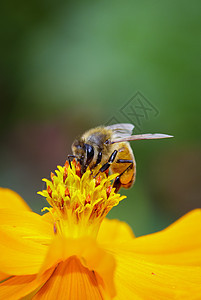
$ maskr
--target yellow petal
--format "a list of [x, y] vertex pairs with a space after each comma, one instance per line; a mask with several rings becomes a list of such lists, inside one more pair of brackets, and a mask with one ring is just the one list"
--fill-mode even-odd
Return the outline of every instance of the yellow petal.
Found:
[[38, 272], [42, 264], [48, 248], [46, 245], [49, 243], [52, 238], [53, 232], [53, 227], [47, 222], [42, 219], [42, 217], [32, 212], [26, 211], [16, 211], [9, 209], [0, 209], [0, 268], [1, 272], [12, 275], [16, 275], [33, 274]]
[[77, 239], [65, 238], [62, 236], [57, 235], [54, 239], [50, 247], [43, 265], [40, 271], [42, 273], [54, 265], [66, 260], [72, 256], [77, 256], [80, 260], [84, 266], [90, 270], [94, 270], [102, 279], [104, 283], [105, 288], [112, 297], [115, 293], [114, 282], [113, 282], [115, 266], [115, 262], [113, 257], [101, 248], [98, 245], [94, 239], [87, 237]]
[[201, 231], [201, 209], [197, 209], [190, 212], [171, 225], [167, 228], [157, 233], [146, 236], [141, 237], [135, 240], [135, 247], [136, 251], [148, 253], [166, 253], [180, 251], [189, 250], [196, 247], [201, 246], [201, 239], [199, 238]]
[[55, 222], [51, 213], [49, 212], [44, 213], [42, 216], [41, 216], [43, 220], [50, 223], [50, 224], [54, 224], [54, 222]]
[[140, 255], [142, 259], [148, 259], [153, 262], [165, 264], [166, 263], [170, 264], [183, 265], [197, 265], [201, 266], [201, 210], [197, 209], [187, 214], [166, 229], [160, 232], [145, 236], [134, 239], [132, 242], [126, 244], [126, 246], [122, 245], [122, 247], [126, 247], [128, 250], [133, 251], [137, 254], [141, 254]]
[[[0, 229], [9, 235], [13, 236], [19, 239], [29, 240], [40, 243], [45, 244], [49, 244], [53, 236], [54, 232], [53, 225], [47, 222], [39, 215], [33, 212], [25, 211], [20, 211], [12, 209], [0, 209]], [[1, 236], [0, 241], [1, 243]]]
[[15, 192], [9, 189], [5, 188], [0, 188], [0, 208], [10, 208], [18, 210], [32, 211], [31, 210], [30, 208], [22, 198], [22, 197]]
[[200, 299], [201, 267], [201, 210], [195, 210], [183, 217], [166, 229], [158, 233], [138, 238], [122, 243], [112, 243], [107, 245], [107, 251], [114, 256], [117, 264], [115, 275], [115, 279], [117, 292], [117, 297], [114, 299], [148, 299], [152, 300], [179, 299]]
[[46, 300], [52, 299], [67, 300], [103, 300], [112, 299], [106, 294], [104, 294], [104, 289], [101, 284], [101, 283], [94, 272], [89, 270], [81, 264], [79, 260], [75, 257], [72, 257], [67, 260], [59, 263], [53, 274], [47, 282], [39, 291], [33, 298], [33, 300], [37, 300], [41, 299]]
[[117, 220], [112, 220], [105, 218], [101, 224], [98, 235], [98, 241], [101, 243], [105, 243], [113, 241], [120, 242], [130, 240], [134, 238], [134, 234], [132, 230], [128, 224], [124, 222]]
[[139, 257], [136, 258], [134, 253], [127, 251], [120, 251], [116, 248], [116, 255], [115, 255], [117, 266], [115, 274], [115, 279], [117, 295], [116, 299], [120, 300], [125, 299], [129, 300], [138, 299], [160, 300], [177, 299], [186, 299], [190, 300], [192, 295], [196, 296], [195, 291], [199, 289], [200, 292], [201, 269], [196, 267], [167, 265], [160, 265], [144, 260]]
[[35, 290], [46, 282], [49, 278], [54, 270], [55, 269], [51, 269], [47, 271], [41, 276], [39, 277], [36, 275], [14, 276], [4, 282], [0, 284], [0, 299], [12, 300], [21, 299], [21, 298]]
[[14, 275], [20, 275], [33, 274], [38, 273], [44, 260], [48, 247], [31, 241], [16, 237], [13, 235], [7, 233], [0, 229], [0, 271], [7, 274]]

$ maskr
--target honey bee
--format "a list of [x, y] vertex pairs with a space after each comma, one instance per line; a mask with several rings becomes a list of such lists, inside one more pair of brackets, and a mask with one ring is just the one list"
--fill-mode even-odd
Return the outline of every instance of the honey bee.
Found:
[[148, 139], [155, 139], [168, 138], [172, 137], [171, 135], [161, 134], [146, 134], [132, 135], [134, 125], [125, 123], [122, 123], [109, 126], [100, 126], [85, 132], [83, 135], [75, 140], [72, 145], [72, 149], [73, 155], [68, 155], [69, 161], [72, 157], [81, 163], [81, 172], [84, 173], [88, 167], [92, 170], [100, 164], [102, 164], [98, 172], [94, 177], [96, 177], [99, 173], [104, 172], [110, 169], [111, 173], [116, 173], [120, 174], [115, 179], [113, 185], [116, 193], [121, 187], [127, 188], [126, 189], [131, 187], [135, 181], [136, 175], [136, 164], [133, 152], [130, 146], [129, 141]]

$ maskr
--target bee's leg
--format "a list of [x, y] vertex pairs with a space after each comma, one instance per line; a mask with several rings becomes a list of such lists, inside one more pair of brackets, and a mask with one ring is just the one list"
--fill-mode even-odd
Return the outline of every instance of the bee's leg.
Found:
[[116, 194], [119, 190], [121, 186], [120, 177], [120, 175], [116, 177], [113, 183], [113, 188], [115, 188], [115, 192]]
[[100, 150], [98, 153], [96, 162], [94, 166], [95, 167], [101, 162], [102, 158], [102, 153]]
[[91, 176], [93, 172], [93, 170], [101, 161], [102, 159], [102, 152], [100, 151], [99, 150], [96, 162], [91, 168]]
[[95, 178], [98, 174], [106, 171], [114, 161], [118, 152], [117, 150], [114, 150], [109, 158], [107, 163], [106, 163], [100, 168], [98, 172], [94, 177]]
[[[115, 162], [118, 163], [129, 163], [133, 164], [133, 160], [121, 159], [119, 159]], [[130, 165], [129, 166], [130, 168]]]
[[72, 169], [71, 162], [71, 158], [76, 158], [76, 156], [74, 155], [68, 155], [68, 161], [71, 169]]
[[133, 161], [132, 160], [120, 159], [115, 162], [120, 163], [130, 163], [130, 165], [120, 174], [116, 177], [113, 184], [113, 188], [115, 188], [115, 192], [116, 194], [119, 190], [122, 184], [121, 185], [121, 181], [120, 179], [123, 174], [131, 168], [132, 168], [133, 164]]

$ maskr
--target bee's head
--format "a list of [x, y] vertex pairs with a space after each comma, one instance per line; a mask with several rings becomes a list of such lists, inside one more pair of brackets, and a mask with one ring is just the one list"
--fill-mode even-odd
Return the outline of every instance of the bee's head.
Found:
[[93, 160], [94, 154], [94, 150], [93, 146], [90, 145], [85, 143], [84, 142], [81, 138], [79, 138], [75, 140], [72, 145], [72, 149], [73, 153], [81, 163], [81, 164], [85, 164], [83, 165], [88, 166], [91, 162]]
[[84, 143], [81, 138], [79, 138], [75, 140], [72, 145], [72, 150], [74, 155], [79, 159], [83, 158], [84, 156], [85, 158], [85, 150]]

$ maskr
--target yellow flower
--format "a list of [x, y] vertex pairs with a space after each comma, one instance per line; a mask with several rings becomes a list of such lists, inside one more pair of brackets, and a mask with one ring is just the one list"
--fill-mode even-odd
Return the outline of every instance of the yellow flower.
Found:
[[102, 299], [127, 300], [150, 299], [201, 299], [201, 209], [194, 210], [161, 232], [136, 238], [127, 224], [116, 220], [109, 220], [105, 218], [108, 212], [124, 198], [114, 192], [111, 182], [115, 175], [108, 176], [104, 173], [95, 179], [89, 169], [81, 177], [79, 164], [73, 163], [71, 168], [66, 164], [56, 170], [56, 175], [51, 173], [51, 180], [45, 180], [48, 188], [39, 194], [45, 196], [51, 207], [47, 208], [48, 212], [41, 216], [32, 212], [19, 195], [9, 189], [0, 189], [0, 281], [0, 299], [43, 299], [95, 300]]

